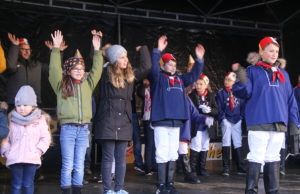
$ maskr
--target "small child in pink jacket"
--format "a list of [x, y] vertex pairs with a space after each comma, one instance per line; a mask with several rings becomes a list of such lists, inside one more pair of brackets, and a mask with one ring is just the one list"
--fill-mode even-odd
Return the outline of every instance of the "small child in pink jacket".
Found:
[[37, 107], [36, 94], [31, 86], [26, 85], [20, 88], [15, 98], [15, 109], [8, 115], [9, 123], [9, 129], [10, 129], [8, 137], [2, 141], [1, 150], [2, 157], [6, 157], [6, 166], [10, 168], [12, 174], [11, 189], [12, 189], [11, 193], [21, 193], [24, 187], [24, 193], [29, 194], [34, 193], [34, 178], [36, 170], [41, 164], [41, 160], [40, 158], [47, 150], [51, 141], [51, 136], [49, 128], [50, 116]]

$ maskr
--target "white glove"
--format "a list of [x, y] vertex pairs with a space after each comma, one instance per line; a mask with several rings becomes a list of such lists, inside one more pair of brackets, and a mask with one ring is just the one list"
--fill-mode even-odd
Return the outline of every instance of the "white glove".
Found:
[[211, 111], [211, 107], [210, 107], [206, 105], [199, 105], [199, 107], [202, 111], [204, 113], [210, 113]]
[[214, 119], [213, 117], [206, 117], [205, 121], [205, 125], [209, 127], [211, 127], [213, 125]]

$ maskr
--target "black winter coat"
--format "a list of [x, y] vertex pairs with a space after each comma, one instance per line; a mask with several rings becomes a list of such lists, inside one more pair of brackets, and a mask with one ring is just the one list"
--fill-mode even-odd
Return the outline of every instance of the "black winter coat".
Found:
[[[133, 92], [134, 82], [129, 84], [125, 81], [125, 88], [116, 88], [110, 83], [107, 68], [104, 68], [102, 76], [100, 82], [100, 95], [97, 109], [97, 113], [95, 119], [95, 139], [116, 140], [121, 140], [130, 141], [132, 138], [132, 110], [131, 103]], [[144, 79], [147, 75], [151, 68], [151, 60], [149, 52], [147, 46], [142, 46], [140, 50], [140, 67], [134, 70], [135, 77], [136, 81]]]
[[[198, 110], [200, 114], [202, 114], [213, 117], [214, 119], [214, 126], [215, 124], [215, 119], [217, 116], [219, 111], [218, 110], [218, 106], [215, 99], [215, 94], [211, 92], [208, 92], [207, 97], [207, 104], [210, 108], [211, 106], [211, 112], [206, 114], [207, 113], [203, 113], [201, 109], [199, 109], [199, 99], [198, 94], [196, 90], [193, 90], [189, 96], [192, 101], [194, 105]], [[195, 137], [197, 133], [198, 129], [198, 125], [194, 123], [192, 123], [191, 128], [191, 138]], [[208, 129], [209, 136], [211, 136], [211, 131], [210, 131], [213, 127], [213, 126]]]

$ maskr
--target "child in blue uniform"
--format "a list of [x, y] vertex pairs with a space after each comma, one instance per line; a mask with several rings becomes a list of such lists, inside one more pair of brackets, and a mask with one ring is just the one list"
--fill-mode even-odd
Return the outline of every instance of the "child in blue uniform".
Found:
[[239, 65], [232, 65], [233, 71], [237, 71], [237, 74], [240, 81], [235, 84], [232, 89], [234, 95], [247, 100], [245, 115], [248, 133], [248, 143], [250, 151], [247, 156], [248, 162], [248, 168], [245, 193], [257, 193], [258, 181], [260, 168], [264, 163], [264, 184], [266, 193], [279, 193], [279, 174], [280, 152], [289, 121], [290, 119], [290, 124], [296, 128], [299, 122], [298, 108], [288, 74], [285, 70], [281, 69], [277, 60], [280, 46], [274, 38], [270, 37], [264, 37], [259, 44], [259, 53], [261, 60], [254, 65], [247, 67], [246, 73]]
[[[192, 138], [190, 148], [191, 168], [193, 173], [197, 175], [196, 170], [199, 164], [199, 175], [204, 176], [209, 176], [205, 169], [206, 163], [207, 153], [209, 149], [209, 143], [210, 139], [209, 134], [209, 130], [210, 126], [207, 126], [203, 124], [197, 125], [193, 124], [192, 127], [191, 134]], [[206, 75], [202, 74], [199, 79], [195, 83], [196, 89], [191, 92], [190, 97], [194, 104], [197, 108], [200, 113], [206, 115], [207, 119], [211, 120], [211, 126], [213, 123], [214, 117], [217, 117], [218, 113], [218, 108], [217, 104], [215, 100], [215, 94], [208, 90], [209, 83], [209, 79]]]
[[[191, 72], [182, 76], [176, 75], [176, 59], [169, 53], [162, 55], [161, 54], [168, 44], [166, 36], [161, 36], [158, 41], [158, 48], [153, 50], [152, 57], [152, 67], [149, 76], [152, 105], [151, 110], [151, 121], [154, 128], [154, 137], [156, 149], [156, 159], [158, 166], [158, 181], [159, 185], [156, 193], [170, 193], [174, 194], [177, 193], [173, 183], [173, 178], [175, 167], [175, 162], [178, 158], [179, 136], [179, 129], [188, 118], [188, 114], [185, 101], [185, 87], [195, 82], [202, 72], [204, 64], [203, 58], [205, 51], [202, 45], [198, 45], [195, 49], [195, 53], [197, 57], [195, 64]], [[160, 63], [161, 67], [162, 71], [160, 71]]]
[[231, 139], [232, 137], [236, 159], [238, 174], [245, 174], [246, 172], [242, 164], [241, 152], [242, 142], [242, 134], [241, 125], [243, 117], [244, 111], [244, 100], [240, 99], [233, 95], [232, 90], [231, 92], [232, 87], [236, 80], [236, 74], [230, 71], [226, 76], [224, 82], [224, 88], [220, 89], [217, 94], [216, 99], [219, 108], [218, 121], [220, 122], [222, 130], [222, 148], [223, 170], [223, 176], [229, 176], [230, 166], [230, 159]]

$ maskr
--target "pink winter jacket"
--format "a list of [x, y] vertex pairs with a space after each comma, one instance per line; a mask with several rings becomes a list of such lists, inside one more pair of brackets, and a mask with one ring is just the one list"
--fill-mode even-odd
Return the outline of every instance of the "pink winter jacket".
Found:
[[7, 158], [6, 162], [6, 166], [8, 167], [13, 164], [20, 163], [25, 163], [41, 165], [41, 158], [40, 160], [41, 155], [45, 153], [49, 147], [51, 140], [51, 138], [48, 123], [47, 125], [46, 118], [48, 116], [42, 115], [40, 118], [25, 126], [12, 122], [10, 124], [10, 130], [9, 134], [7, 138], [3, 140], [1, 148], [1, 152], [2, 156]]

